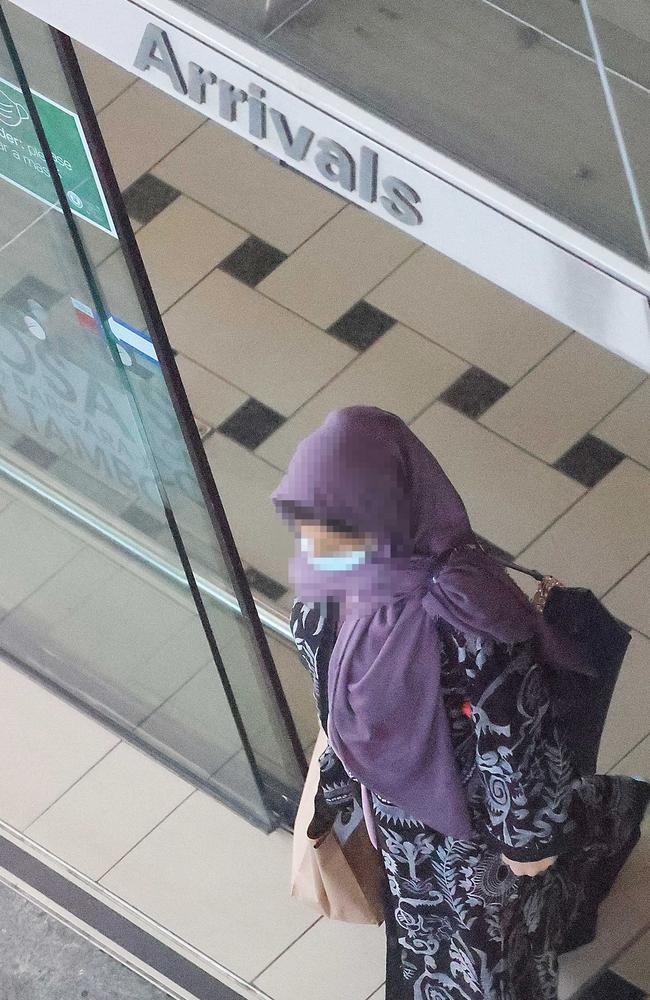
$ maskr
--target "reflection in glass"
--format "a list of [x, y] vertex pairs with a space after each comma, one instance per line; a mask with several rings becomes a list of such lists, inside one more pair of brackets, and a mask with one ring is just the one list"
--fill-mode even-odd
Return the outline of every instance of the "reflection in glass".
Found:
[[[72, 151], [74, 128], [83, 134], [47, 26], [13, 8], [9, 24], [31, 86], [55, 117], [42, 122], [76, 221], [69, 227], [48, 174], [34, 168], [46, 162], [31, 121], [29, 101], [18, 99], [19, 81], [8, 48], [0, 45], [0, 76], [7, 82], [0, 96], [0, 116], [21, 157], [19, 178], [0, 157], [1, 258], [0, 289], [0, 543], [4, 540], [0, 580], [0, 645], [21, 661], [118, 725], [126, 734], [156, 750], [265, 827], [270, 823], [262, 767], [288, 791], [300, 788], [302, 776], [275, 694], [232, 588], [230, 569], [224, 562], [170, 396], [108, 213], [100, 222], [85, 210], [98, 191], [90, 160], [73, 183], [66, 161], [82, 170]], [[104, 296], [93, 265], [113, 253], [121, 280]], [[202, 623], [186, 574], [188, 559], [199, 582], [205, 617]], [[64, 120], [72, 131], [63, 135], [56, 127]], [[24, 179], [24, 168], [34, 171], [35, 183]], [[9, 95], [18, 109], [10, 122]]]

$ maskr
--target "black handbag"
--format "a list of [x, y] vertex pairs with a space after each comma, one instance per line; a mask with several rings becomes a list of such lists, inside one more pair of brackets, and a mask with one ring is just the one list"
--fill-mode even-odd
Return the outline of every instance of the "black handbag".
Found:
[[609, 707], [625, 654], [631, 640], [630, 628], [611, 614], [590, 589], [564, 586], [555, 579], [513, 563], [505, 563], [506, 567], [529, 575], [541, 583], [537, 595], [537, 605], [546, 620], [562, 634], [569, 636], [577, 646], [580, 654], [592, 672], [593, 676], [571, 670], [550, 670], [549, 674], [556, 717], [562, 722], [575, 755], [576, 763], [581, 774], [590, 776], [596, 772], [598, 753]]

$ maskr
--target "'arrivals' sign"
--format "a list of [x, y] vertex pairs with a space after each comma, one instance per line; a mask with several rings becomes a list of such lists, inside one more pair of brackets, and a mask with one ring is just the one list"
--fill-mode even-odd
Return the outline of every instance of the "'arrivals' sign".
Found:
[[218, 118], [227, 125], [234, 123], [244, 126], [248, 138], [262, 148], [268, 148], [288, 162], [303, 164], [309, 160], [325, 181], [340, 188], [347, 194], [356, 193], [360, 201], [369, 204], [377, 203], [395, 220], [409, 226], [418, 226], [424, 221], [420, 208], [421, 197], [413, 187], [396, 176], [382, 173], [379, 150], [363, 144], [356, 154], [339, 142], [315, 131], [267, 102], [265, 88], [251, 81], [245, 89], [191, 60], [183, 69], [179, 64], [167, 32], [154, 23], [148, 23], [133, 64], [142, 72], [154, 69], [165, 74], [176, 92], [201, 105], [212, 105]]

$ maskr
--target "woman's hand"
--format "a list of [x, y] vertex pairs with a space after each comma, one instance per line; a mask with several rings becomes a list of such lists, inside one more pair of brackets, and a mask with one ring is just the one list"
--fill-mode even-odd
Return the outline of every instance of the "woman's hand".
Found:
[[511, 870], [515, 875], [520, 876], [524, 875], [532, 877], [543, 872], [547, 869], [557, 860], [557, 856], [549, 857], [536, 862], [519, 862], [509, 859], [503, 854], [501, 856], [503, 861]]

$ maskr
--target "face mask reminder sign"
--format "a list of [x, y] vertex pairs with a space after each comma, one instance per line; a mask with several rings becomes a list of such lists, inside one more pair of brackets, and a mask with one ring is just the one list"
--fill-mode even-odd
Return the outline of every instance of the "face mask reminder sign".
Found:
[[[74, 214], [112, 236], [116, 234], [84, 135], [77, 115], [52, 100], [32, 91], [33, 98], [52, 152], [70, 207]], [[40, 143], [20, 89], [0, 77], [0, 177], [46, 204], [61, 211], [60, 205]]]

